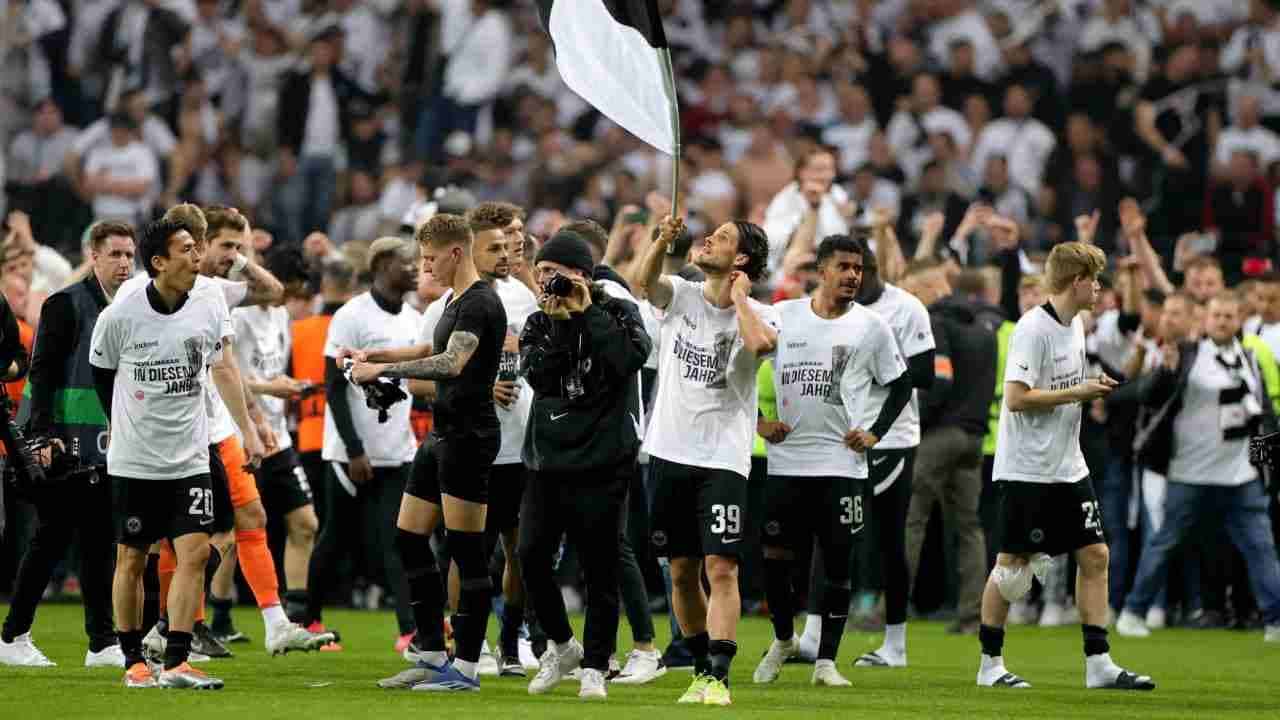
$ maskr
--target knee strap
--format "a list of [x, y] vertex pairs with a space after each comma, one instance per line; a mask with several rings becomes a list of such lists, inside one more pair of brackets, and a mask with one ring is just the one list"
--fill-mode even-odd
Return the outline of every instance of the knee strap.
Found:
[[1009, 566], [998, 565], [992, 570], [991, 578], [1006, 601], [1013, 603], [1025, 597], [1032, 587], [1033, 573], [1027, 565]]

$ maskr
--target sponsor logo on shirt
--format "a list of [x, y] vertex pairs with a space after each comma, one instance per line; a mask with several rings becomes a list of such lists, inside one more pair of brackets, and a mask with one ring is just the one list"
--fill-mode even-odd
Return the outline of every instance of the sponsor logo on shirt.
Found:
[[137, 351], [145, 350], [156, 347], [160, 344], [158, 340], [153, 340], [151, 341], [146, 341], [134, 344], [131, 349]]

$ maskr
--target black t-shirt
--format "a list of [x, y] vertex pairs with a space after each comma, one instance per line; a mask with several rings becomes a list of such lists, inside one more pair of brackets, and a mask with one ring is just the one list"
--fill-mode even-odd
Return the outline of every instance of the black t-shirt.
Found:
[[492, 389], [497, 375], [507, 328], [506, 314], [498, 293], [487, 283], [479, 280], [459, 296], [449, 302], [434, 332], [433, 345], [437, 352], [443, 352], [453, 332], [470, 332], [478, 338], [479, 344], [457, 379], [439, 381], [434, 409], [434, 431], [442, 436], [499, 433], [499, 425], [492, 395]]

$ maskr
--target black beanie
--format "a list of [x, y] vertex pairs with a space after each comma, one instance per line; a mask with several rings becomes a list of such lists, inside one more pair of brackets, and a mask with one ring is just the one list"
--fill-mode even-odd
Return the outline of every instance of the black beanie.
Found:
[[536, 262], [547, 261], [554, 262], [573, 269], [581, 270], [586, 277], [590, 278], [595, 264], [588, 244], [577, 233], [566, 230], [560, 230], [544, 243], [536, 257]]

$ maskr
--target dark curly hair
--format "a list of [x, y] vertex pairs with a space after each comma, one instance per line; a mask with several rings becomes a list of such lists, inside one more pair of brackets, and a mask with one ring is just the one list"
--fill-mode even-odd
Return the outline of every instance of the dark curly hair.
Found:
[[748, 260], [743, 266], [734, 268], [741, 271], [753, 282], [757, 281], [763, 277], [767, 265], [769, 254], [769, 244], [767, 235], [761, 227], [751, 222], [738, 220], [733, 222], [738, 234], [738, 252], [747, 255]]

